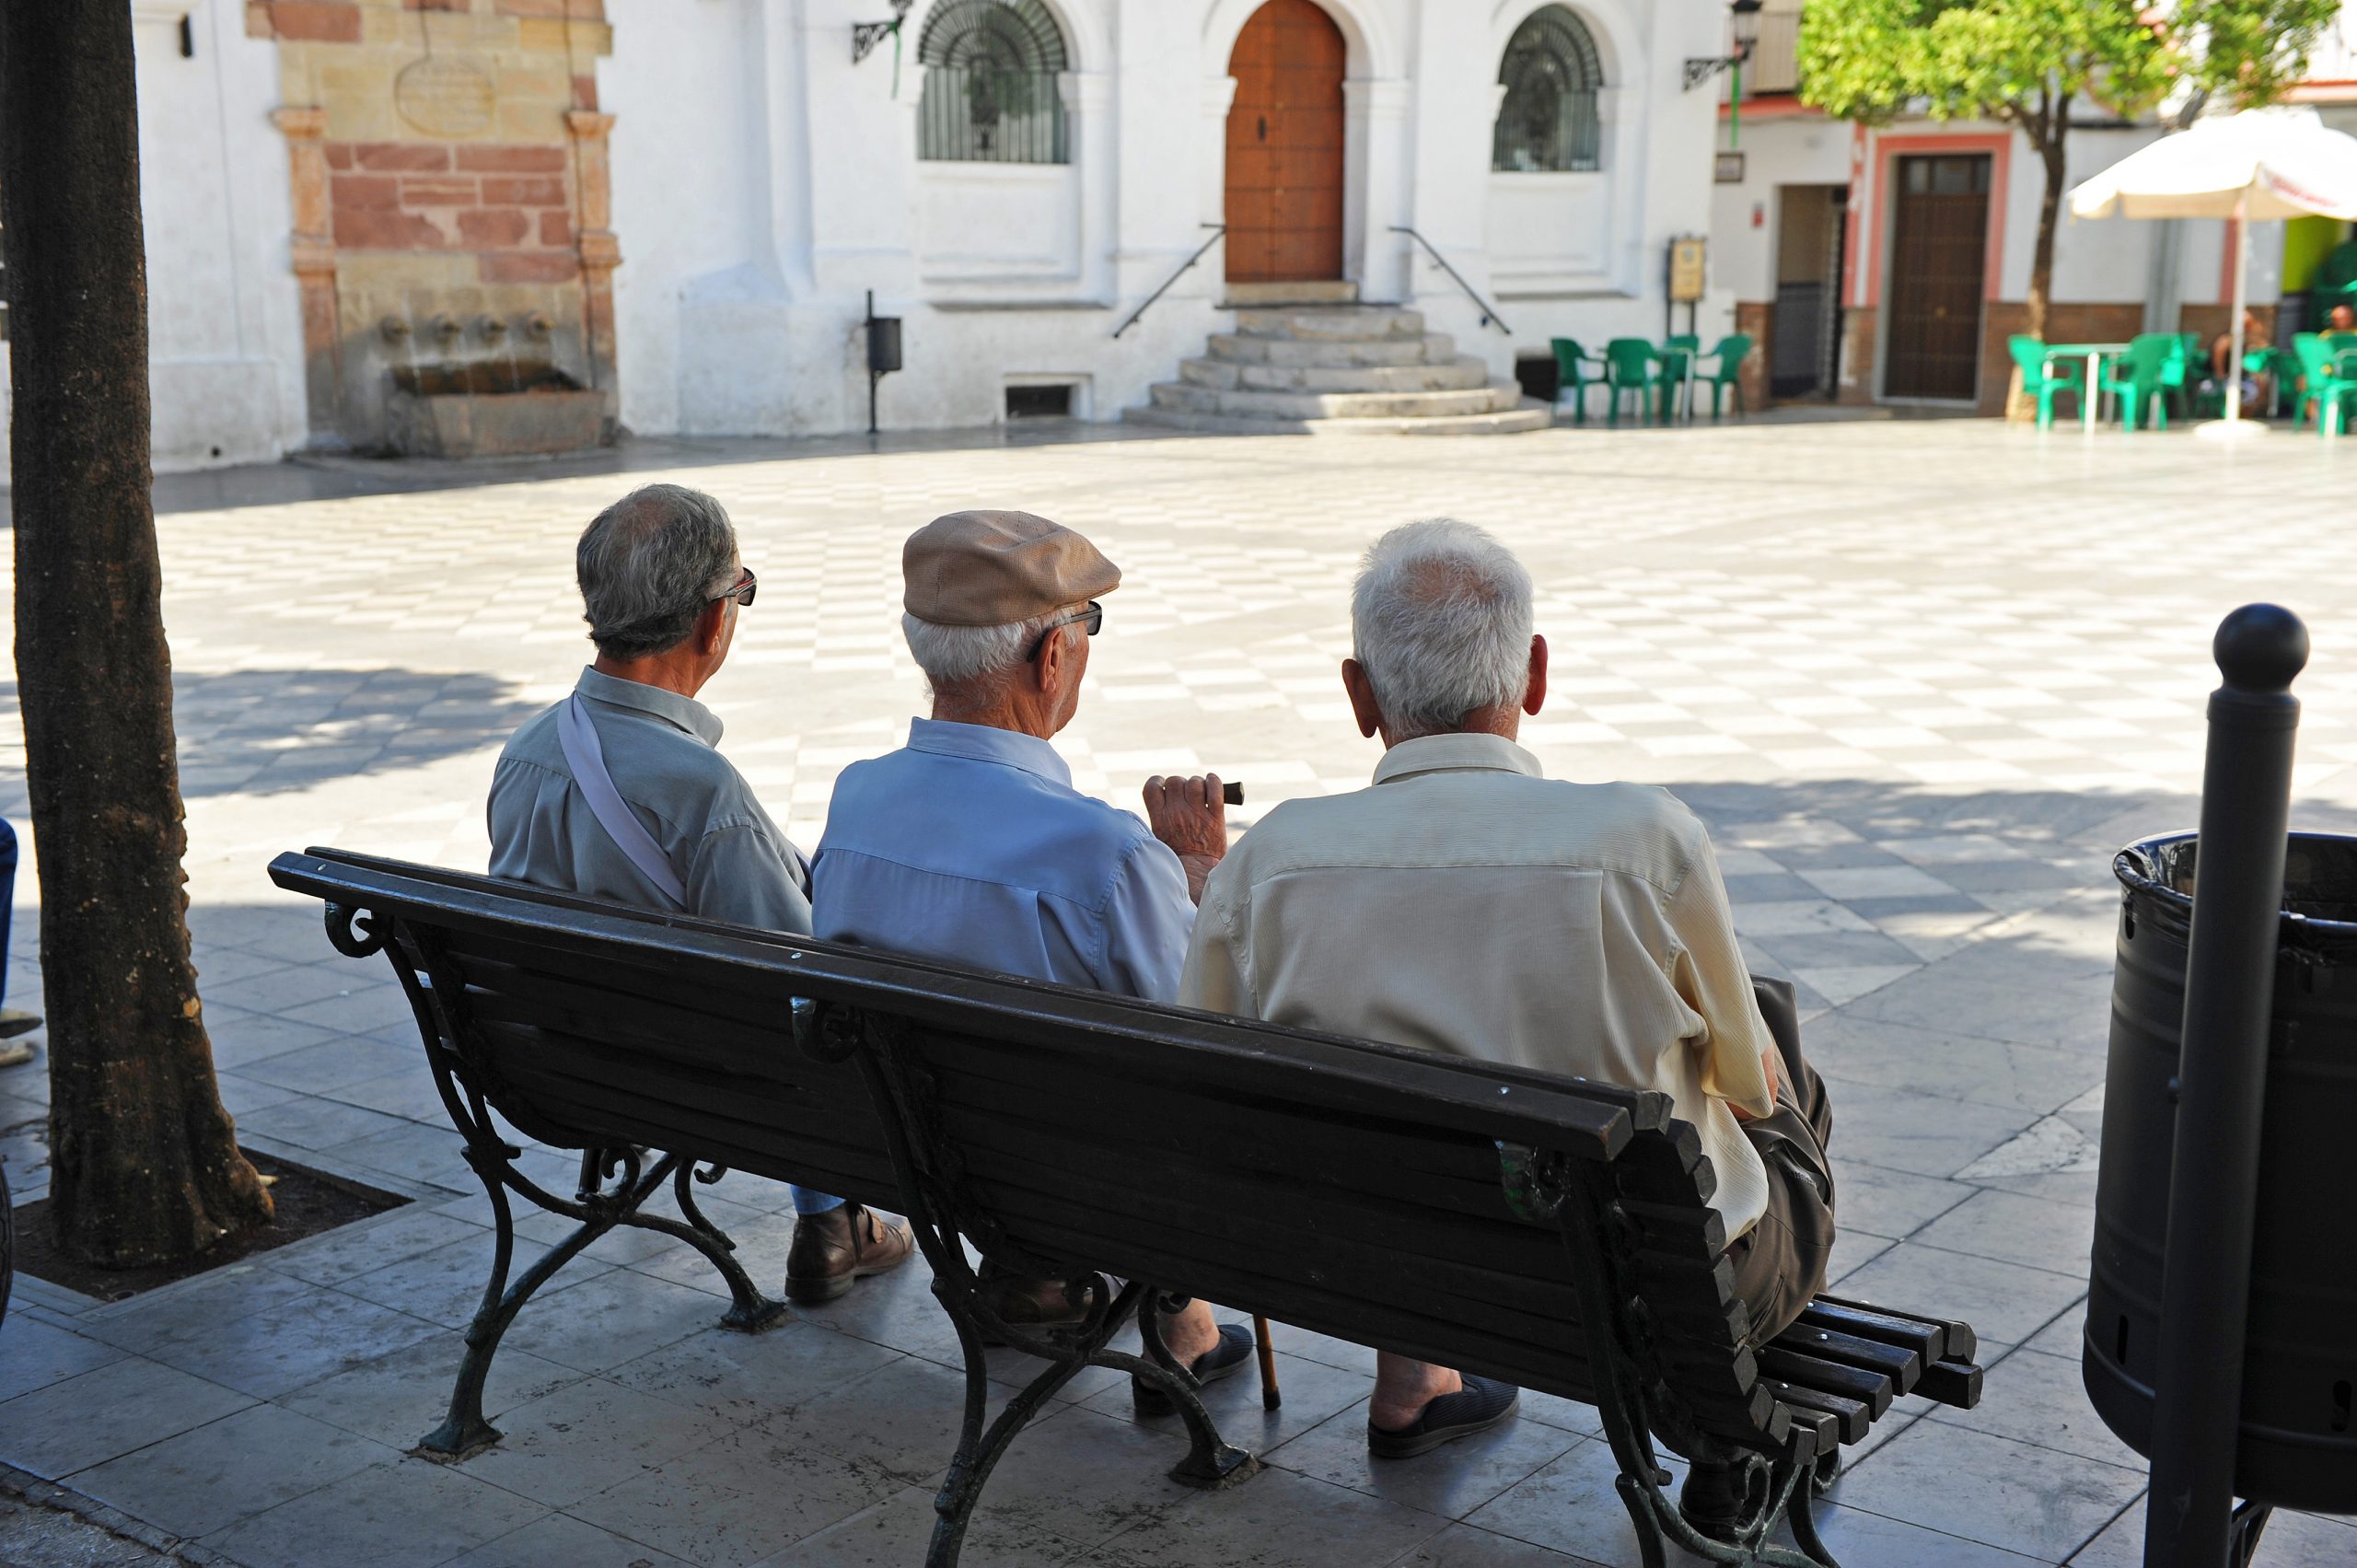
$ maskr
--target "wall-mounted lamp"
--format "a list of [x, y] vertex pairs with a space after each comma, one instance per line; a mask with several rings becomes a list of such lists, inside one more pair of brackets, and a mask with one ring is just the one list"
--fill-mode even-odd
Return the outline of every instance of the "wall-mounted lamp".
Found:
[[1684, 88], [1690, 91], [1724, 71], [1732, 73], [1730, 94], [1730, 149], [1738, 145], [1742, 86], [1742, 67], [1751, 57], [1756, 47], [1762, 0], [1730, 0], [1732, 52], [1724, 57], [1687, 58], [1684, 62]]

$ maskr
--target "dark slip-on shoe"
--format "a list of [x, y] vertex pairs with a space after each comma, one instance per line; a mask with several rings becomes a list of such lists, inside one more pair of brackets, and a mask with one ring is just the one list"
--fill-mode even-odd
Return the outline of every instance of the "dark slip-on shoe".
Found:
[[[1219, 1327], [1219, 1343], [1191, 1363], [1190, 1369], [1200, 1388], [1235, 1374], [1252, 1359], [1256, 1342], [1251, 1329], [1242, 1324], [1225, 1324]], [[1177, 1402], [1160, 1388], [1133, 1375], [1132, 1384], [1134, 1411], [1141, 1416], [1156, 1417], [1176, 1413]]]
[[1518, 1410], [1519, 1388], [1497, 1380], [1468, 1374], [1463, 1376], [1461, 1391], [1434, 1398], [1423, 1408], [1413, 1423], [1399, 1430], [1386, 1430], [1370, 1423], [1367, 1429], [1368, 1452], [1373, 1458], [1400, 1458], [1420, 1455], [1448, 1443], [1495, 1427]]

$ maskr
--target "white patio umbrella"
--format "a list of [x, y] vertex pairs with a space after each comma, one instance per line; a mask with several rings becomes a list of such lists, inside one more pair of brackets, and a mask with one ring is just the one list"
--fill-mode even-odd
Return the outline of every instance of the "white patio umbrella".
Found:
[[2101, 218], [2118, 214], [2131, 218], [2216, 217], [2238, 220], [2239, 233], [2233, 283], [2233, 356], [2223, 425], [2204, 426], [2204, 433], [2230, 436], [2257, 433], [2264, 427], [2241, 423], [2241, 377], [2249, 223], [2310, 215], [2357, 220], [2357, 138], [2326, 128], [2312, 108], [2268, 108], [2202, 119], [2186, 132], [2165, 136], [2076, 187], [2069, 201], [2074, 217]]

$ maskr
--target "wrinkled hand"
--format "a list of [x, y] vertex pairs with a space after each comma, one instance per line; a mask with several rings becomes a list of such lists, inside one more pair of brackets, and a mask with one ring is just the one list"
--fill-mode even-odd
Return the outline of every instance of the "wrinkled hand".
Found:
[[1151, 830], [1156, 838], [1178, 854], [1187, 873], [1190, 899], [1200, 901], [1205, 878], [1225, 854], [1227, 843], [1222, 782], [1215, 773], [1196, 777], [1154, 776], [1146, 782], [1143, 794]]

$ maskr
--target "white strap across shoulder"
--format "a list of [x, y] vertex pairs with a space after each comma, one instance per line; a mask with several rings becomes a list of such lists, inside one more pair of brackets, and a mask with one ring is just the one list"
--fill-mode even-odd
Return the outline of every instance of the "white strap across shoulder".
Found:
[[567, 701], [559, 714], [559, 737], [563, 753], [590, 811], [617, 847], [661, 891], [684, 911], [688, 908], [687, 889], [662, 849], [622, 801], [605, 765], [601, 746], [582, 698], [576, 693]]

